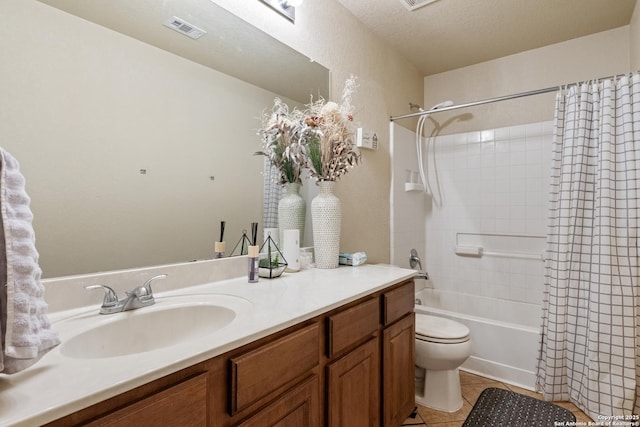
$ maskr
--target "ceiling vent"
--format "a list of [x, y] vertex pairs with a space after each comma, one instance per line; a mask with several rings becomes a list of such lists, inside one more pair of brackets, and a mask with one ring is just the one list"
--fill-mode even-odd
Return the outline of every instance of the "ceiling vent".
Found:
[[195, 26], [180, 18], [174, 16], [174, 17], [164, 22], [165, 26], [174, 30], [193, 39], [197, 39], [207, 33], [203, 30]]
[[411, 11], [413, 11], [420, 8], [424, 6], [426, 6], [438, 0], [400, 0], [401, 3]]

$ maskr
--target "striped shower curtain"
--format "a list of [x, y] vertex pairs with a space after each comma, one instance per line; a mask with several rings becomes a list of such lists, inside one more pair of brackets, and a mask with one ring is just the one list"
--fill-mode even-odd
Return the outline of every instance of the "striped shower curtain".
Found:
[[537, 386], [547, 400], [571, 401], [596, 421], [602, 416], [640, 414], [640, 283], [639, 240], [640, 226], [640, 74], [636, 73], [628, 77], [575, 86], [558, 94], [556, 100], [556, 129], [553, 152], [547, 253], [545, 263], [541, 342], [537, 370]]

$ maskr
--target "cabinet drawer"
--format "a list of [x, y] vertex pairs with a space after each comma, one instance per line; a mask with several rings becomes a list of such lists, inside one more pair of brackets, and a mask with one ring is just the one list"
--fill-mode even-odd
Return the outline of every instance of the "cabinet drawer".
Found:
[[327, 352], [328, 357], [331, 357], [373, 333], [378, 329], [379, 323], [379, 302], [378, 298], [373, 298], [334, 315], [328, 317], [327, 323], [328, 327]]
[[414, 282], [411, 281], [393, 290], [383, 294], [383, 324], [386, 326], [401, 318], [414, 310], [415, 298]]
[[186, 426], [205, 426], [207, 421], [207, 374], [201, 374], [144, 399], [98, 419], [86, 425], [93, 427], [104, 426], [117, 427], [134, 425], [138, 427], [173, 426], [177, 427]]
[[237, 357], [230, 359], [231, 381], [230, 415], [233, 415], [247, 407], [293, 380], [306, 374], [319, 364], [320, 355], [319, 344], [320, 326], [316, 323], [300, 330], [289, 334], [254, 350]]
[[298, 427], [302, 426], [309, 427], [319, 427], [320, 423], [320, 403], [319, 384], [318, 377], [315, 375], [296, 387], [286, 392], [274, 402], [238, 426], [239, 427]]

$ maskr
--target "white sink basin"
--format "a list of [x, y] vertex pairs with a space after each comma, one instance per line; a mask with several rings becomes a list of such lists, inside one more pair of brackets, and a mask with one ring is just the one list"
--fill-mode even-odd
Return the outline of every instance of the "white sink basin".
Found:
[[63, 341], [60, 350], [63, 356], [88, 359], [115, 357], [151, 351], [180, 344], [193, 339], [201, 339], [214, 333], [232, 322], [240, 311], [251, 303], [242, 299], [224, 295], [200, 295], [196, 297], [168, 297], [164, 299], [157, 299], [155, 305], [125, 312], [107, 315], [90, 314], [60, 322], [61, 329], [70, 331], [69, 338]]

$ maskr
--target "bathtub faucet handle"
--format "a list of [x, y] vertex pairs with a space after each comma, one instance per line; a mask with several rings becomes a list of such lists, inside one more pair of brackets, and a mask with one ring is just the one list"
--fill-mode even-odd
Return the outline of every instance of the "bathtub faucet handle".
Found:
[[427, 272], [422, 272], [422, 267], [421, 260], [416, 249], [411, 249], [409, 263], [411, 268], [414, 269], [418, 266], [418, 273], [415, 277], [419, 279], [429, 280], [429, 276]]
[[419, 270], [422, 270], [421, 260], [416, 249], [411, 249], [410, 254], [410, 258], [409, 262], [412, 269], [415, 269], [416, 265], [419, 267]]

